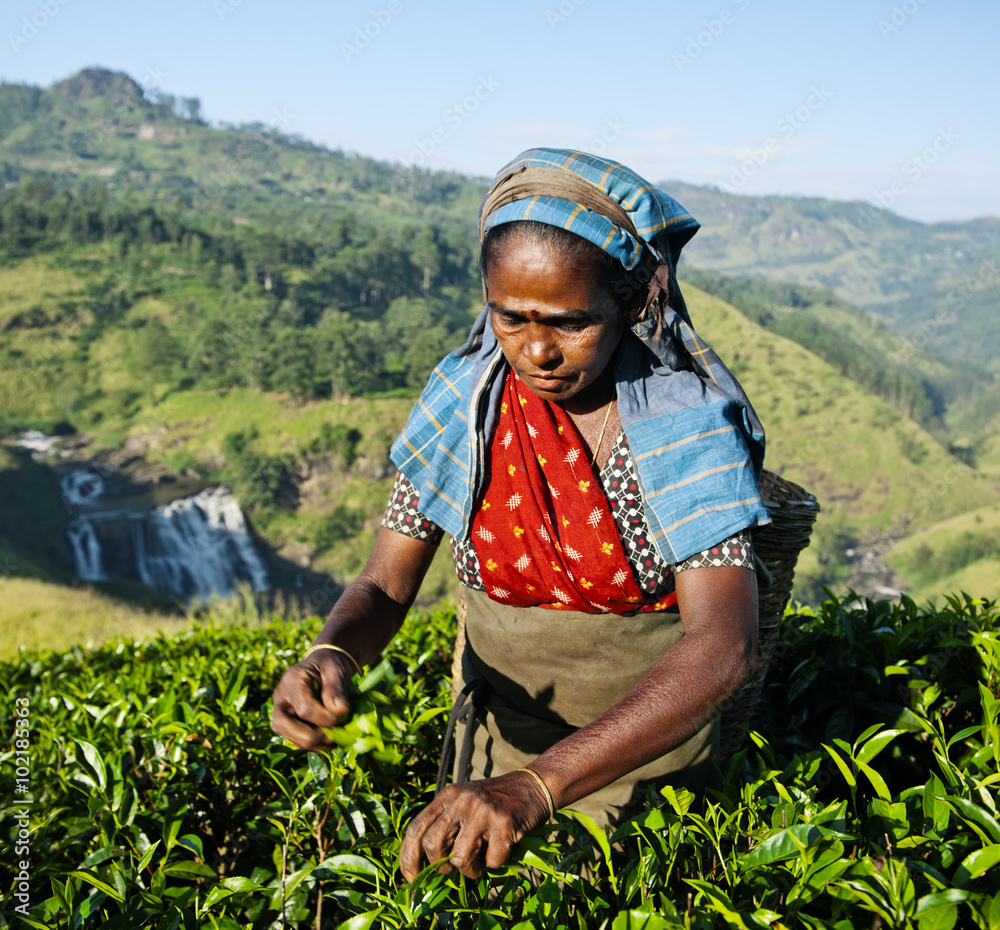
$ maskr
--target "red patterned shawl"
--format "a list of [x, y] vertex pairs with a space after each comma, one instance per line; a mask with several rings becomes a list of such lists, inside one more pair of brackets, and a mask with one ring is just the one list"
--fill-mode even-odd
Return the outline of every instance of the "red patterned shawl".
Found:
[[505, 604], [616, 614], [668, 609], [677, 603], [673, 592], [653, 602], [644, 596], [632, 573], [608, 501], [571, 418], [558, 404], [551, 404], [535, 396], [511, 371], [504, 387], [501, 411], [490, 451], [491, 474], [482, 502], [474, 517], [472, 539], [479, 561], [483, 585], [491, 598]]

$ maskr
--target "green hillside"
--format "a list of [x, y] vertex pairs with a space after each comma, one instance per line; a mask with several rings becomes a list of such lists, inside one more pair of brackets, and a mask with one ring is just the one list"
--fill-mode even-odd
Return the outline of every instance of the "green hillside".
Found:
[[[172, 470], [232, 484], [257, 529], [287, 563], [349, 581], [363, 562], [392, 479], [387, 449], [432, 365], [463, 338], [480, 301], [474, 219], [484, 184], [479, 180], [411, 171], [326, 149], [264, 127], [213, 128], [200, 121], [198, 103], [145, 94], [128, 76], [92, 69], [45, 90], [0, 84], [0, 167], [8, 182], [0, 200], [0, 433], [29, 428], [77, 432], [90, 452], [126, 448]], [[847, 553], [882, 537], [896, 539], [998, 501], [1000, 470], [1000, 389], [985, 369], [912, 346], [892, 327], [845, 303], [837, 280], [823, 280], [827, 289], [763, 280], [799, 249], [800, 232], [786, 251], [770, 245], [778, 225], [809, 207], [822, 249], [834, 249], [851, 206], [789, 198], [725, 201], [706, 189], [669, 185], [705, 224], [690, 264], [738, 255], [755, 276], [738, 278], [682, 266], [682, 276], [716, 296], [687, 287], [694, 320], [742, 378], [768, 430], [768, 467], [808, 487], [824, 504], [815, 544], [804, 558], [799, 594], [816, 599], [819, 584], [842, 584], [852, 576]], [[49, 527], [62, 554], [38, 552], [9, 527], [31, 522], [16, 506], [1, 515], [0, 554], [21, 568], [4, 573], [46, 584], [70, 582], [59, 513]], [[456, 592], [445, 558], [440, 558], [425, 589], [425, 603]], [[894, 560], [901, 584], [946, 591], [903, 557]], [[884, 236], [869, 265], [890, 268], [895, 246]], [[1, 462], [4, 479], [29, 473], [9, 456]], [[894, 225], [919, 239], [921, 224]], [[753, 258], [766, 247], [771, 265]]]
[[[90, 68], [47, 89], [0, 83], [0, 177], [9, 182], [36, 175], [98, 180], [115, 188], [138, 190], [187, 208], [235, 219], [276, 219], [284, 226], [315, 231], [324, 221], [349, 210], [393, 229], [415, 220], [471, 233], [486, 181], [443, 172], [423, 172], [323, 148], [283, 131], [284, 114], [275, 114], [276, 126], [209, 127], [200, 118], [198, 101], [144, 92], [129, 75]], [[993, 370], [1000, 353], [1000, 317], [995, 312], [1000, 285], [997, 257], [1000, 240], [1000, 219], [986, 217], [969, 222], [923, 224], [865, 204], [799, 197], [750, 197], [671, 180], [663, 185], [700, 219], [703, 227], [686, 251], [691, 266], [829, 287], [845, 300], [881, 316], [911, 342], [913, 349], [927, 349]]]
[[[227, 297], [191, 267], [183, 245], [165, 242], [139, 249], [134, 257], [144, 286], [123, 303], [114, 323], [95, 328], [95, 310], [86, 303], [96, 275], [115, 275], [115, 251], [108, 243], [72, 248], [10, 262], [3, 272], [9, 297], [0, 315], [7, 325], [6, 362], [0, 371], [0, 401], [13, 425], [50, 427], [60, 419], [93, 437], [94, 447], [124, 447], [171, 468], [233, 483], [260, 531], [270, 539], [281, 557], [346, 582], [358, 571], [374, 535], [392, 478], [387, 449], [407, 414], [413, 395], [382, 399], [317, 397], [307, 386], [290, 391], [267, 390], [266, 379], [252, 383], [237, 362], [228, 363], [231, 343], [210, 344], [201, 339], [198, 319], [207, 308], [231, 306], [234, 320], [265, 298], [256, 282], [244, 283]], [[842, 582], [848, 572], [844, 551], [877, 531], [900, 535], [998, 498], [994, 486], [950, 455], [920, 426], [800, 346], [757, 325], [730, 306], [689, 286], [689, 305], [701, 332], [728, 358], [753, 399], [768, 431], [768, 467], [804, 485], [821, 499], [823, 510], [813, 550], [805, 557], [800, 594], [816, 594], [816, 584]], [[440, 558], [424, 592], [427, 602], [456, 593], [446, 558]], [[373, 331], [385, 333], [394, 314], [370, 321]], [[236, 345], [254, 349], [253, 332], [244, 327]], [[927, 493], [943, 475], [951, 481], [946, 494]], [[258, 480], [264, 472], [285, 477], [263, 488]], [[166, 361], [157, 357], [167, 333], [172, 347]], [[147, 345], [142, 338], [152, 328], [158, 338]], [[266, 363], [254, 371], [275, 377]]]
[[924, 224], [866, 204], [800, 197], [752, 197], [672, 181], [663, 183], [704, 225], [685, 252], [688, 263], [732, 274], [762, 276], [772, 280], [814, 284], [832, 289], [843, 299], [882, 317], [916, 348], [964, 361], [992, 373], [1000, 372], [1000, 314], [996, 313], [1000, 290], [1000, 218], [984, 217], [969, 222]]
[[[815, 494], [823, 507], [813, 547], [805, 554], [803, 565], [811, 579], [826, 584], [842, 583], [849, 573], [845, 552], [885, 534], [898, 538], [951, 516], [1000, 501], [997, 484], [947, 453], [927, 431], [884, 401], [867, 392], [807, 350], [756, 325], [729, 305], [688, 287], [689, 305], [700, 332], [714, 345], [744, 385], [767, 430], [766, 467], [797, 482]], [[908, 590], [907, 572], [900, 572], [900, 583]], [[937, 592], [954, 590], [946, 586], [934, 586]]]
[[945, 591], [975, 591], [977, 595], [986, 598], [1000, 598], [1000, 505], [994, 503], [934, 524], [898, 543], [887, 554], [888, 563], [910, 580], [910, 596], [941, 602]]
[[128, 74], [89, 68], [47, 89], [17, 84], [0, 84], [0, 179], [11, 183], [34, 175], [97, 180], [116, 189], [133, 189], [199, 211], [240, 219], [278, 221], [281, 225], [314, 230], [329, 218], [349, 210], [392, 228], [415, 220], [471, 231], [486, 184], [449, 173], [409, 170], [352, 154], [329, 150], [283, 131], [288, 123], [283, 114], [275, 114], [276, 125], [252, 124], [235, 127], [211, 127], [200, 119], [198, 101], [154, 93], [148, 96]]

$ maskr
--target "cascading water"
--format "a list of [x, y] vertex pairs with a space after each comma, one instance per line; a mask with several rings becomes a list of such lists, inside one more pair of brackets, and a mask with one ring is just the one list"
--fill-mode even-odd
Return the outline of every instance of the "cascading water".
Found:
[[83, 580], [105, 580], [111, 578], [132, 578], [168, 595], [187, 601], [207, 601], [213, 596], [231, 596], [241, 582], [249, 583], [253, 591], [267, 591], [270, 587], [266, 569], [255, 549], [238, 503], [226, 487], [205, 489], [192, 497], [175, 500], [153, 510], [135, 511], [115, 510], [80, 514], [71, 521], [68, 532], [76, 560], [77, 574]]
[[240, 507], [227, 489], [220, 487], [204, 491], [193, 497], [175, 501], [145, 515], [131, 516], [130, 523], [137, 567], [144, 582], [150, 587], [179, 596], [206, 601], [214, 594], [225, 596], [231, 595], [239, 581], [248, 581], [255, 591], [267, 590], [269, 586], [266, 571], [253, 548]]
[[68, 527], [67, 532], [75, 555], [77, 574], [80, 579], [87, 581], [94, 581], [107, 580], [101, 565], [101, 550], [93, 524], [86, 520], [78, 520], [72, 522]]

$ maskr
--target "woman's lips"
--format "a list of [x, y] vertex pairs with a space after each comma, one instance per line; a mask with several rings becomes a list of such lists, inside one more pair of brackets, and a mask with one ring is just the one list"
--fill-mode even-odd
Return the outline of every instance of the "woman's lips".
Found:
[[544, 389], [553, 389], [566, 383], [568, 379], [556, 377], [549, 375], [536, 375], [532, 374], [526, 376], [531, 382]]

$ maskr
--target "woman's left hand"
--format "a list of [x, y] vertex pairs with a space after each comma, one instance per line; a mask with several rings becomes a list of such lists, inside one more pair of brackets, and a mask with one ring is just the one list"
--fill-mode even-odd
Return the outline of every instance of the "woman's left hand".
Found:
[[540, 787], [531, 775], [521, 770], [500, 776], [446, 787], [409, 825], [400, 852], [400, 865], [406, 880], [411, 881], [420, 873], [422, 853], [430, 863], [451, 855], [451, 860], [440, 867], [442, 873], [457, 869], [469, 878], [479, 878], [486, 868], [498, 868], [505, 862], [513, 845], [532, 829], [549, 818], [548, 805]]

